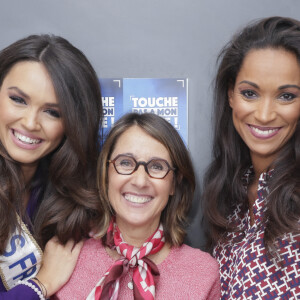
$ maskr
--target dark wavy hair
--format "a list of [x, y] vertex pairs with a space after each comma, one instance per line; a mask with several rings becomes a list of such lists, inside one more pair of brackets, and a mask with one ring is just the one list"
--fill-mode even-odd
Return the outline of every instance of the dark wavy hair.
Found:
[[193, 168], [189, 154], [181, 138], [175, 128], [168, 122], [164, 119], [154, 114], [148, 113], [142, 114], [134, 113], [130, 113], [125, 115], [114, 124], [106, 139], [99, 157], [97, 170], [98, 178], [98, 189], [100, 194], [100, 198], [105, 211], [104, 216], [100, 219], [98, 227], [99, 231], [99, 237], [105, 236], [109, 223], [113, 214], [113, 210], [110, 204], [108, 196], [108, 161], [120, 136], [131, 127], [137, 126], [163, 145], [168, 151], [174, 168], [176, 168], [174, 175], [174, 180], [175, 188], [174, 195], [170, 196], [169, 200], [161, 215], [161, 221], [164, 227], [164, 231], [166, 240], [171, 246], [178, 246], [182, 244], [186, 233], [187, 215], [192, 202], [195, 186], [195, 177]]
[[[95, 71], [83, 53], [62, 37], [51, 35], [31, 35], [12, 44], [0, 52], [0, 87], [5, 77], [14, 65], [20, 62], [28, 61], [39, 62], [45, 67], [52, 81], [59, 105], [64, 129], [64, 137], [58, 148], [53, 152], [40, 160], [39, 167], [29, 188], [32, 190], [38, 187], [40, 204], [34, 223], [34, 231], [42, 247], [52, 236], [57, 235], [60, 241], [64, 243], [71, 238], [77, 241], [88, 234], [90, 221], [99, 216], [100, 211], [96, 183], [96, 163], [99, 152], [99, 128], [102, 118], [102, 107], [100, 85]], [[23, 206], [25, 185], [18, 162], [12, 160], [0, 141], [0, 252], [3, 253], [8, 236], [18, 225], [16, 213], [25, 218]]]
[[[232, 214], [237, 205], [241, 205], [244, 212], [248, 207], [248, 198], [242, 182], [242, 177], [251, 164], [249, 149], [234, 128], [232, 117], [232, 110], [229, 105], [228, 90], [234, 86], [236, 78], [246, 55], [253, 49], [283, 49], [292, 53], [297, 57], [300, 67], [300, 22], [294, 19], [279, 17], [270, 17], [253, 22], [235, 35], [232, 39], [222, 50], [218, 58], [219, 65], [214, 86], [214, 125], [213, 160], [207, 171], [204, 182], [205, 187], [204, 196], [204, 208], [206, 219], [210, 228], [208, 233], [210, 249], [223, 237], [226, 232], [234, 230], [232, 224], [228, 224], [227, 217]], [[273, 243], [280, 236], [288, 232], [299, 233], [300, 199], [300, 126], [299, 120], [294, 134], [281, 151], [279, 155], [272, 164], [274, 171], [272, 178], [268, 180], [269, 191], [267, 211], [265, 217], [266, 226], [264, 240], [269, 254], [277, 249]]]

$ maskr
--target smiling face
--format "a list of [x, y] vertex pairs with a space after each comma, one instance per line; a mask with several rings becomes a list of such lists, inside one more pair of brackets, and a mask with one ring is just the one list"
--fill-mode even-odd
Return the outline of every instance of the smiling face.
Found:
[[27, 169], [35, 170], [39, 160], [54, 150], [60, 143], [64, 135], [64, 130], [56, 96], [51, 80], [45, 68], [41, 63], [35, 62], [19, 62], [13, 66], [4, 79], [0, 91], [0, 138], [3, 145], [9, 154], [13, 159], [21, 164], [22, 168]]
[[[108, 197], [116, 215], [116, 221], [122, 233], [125, 234], [138, 227], [145, 232], [145, 238], [148, 238], [156, 229], [160, 221], [160, 217], [163, 210], [167, 204], [169, 197], [173, 192], [173, 171], [170, 171], [165, 178], [161, 179], [151, 178], [145, 171], [144, 166], [139, 166], [138, 170], [130, 175], [122, 175], [117, 173], [112, 163], [110, 163], [108, 169]], [[134, 157], [138, 161], [143, 161], [147, 162], [154, 158], [160, 158], [166, 160], [172, 167], [172, 163], [168, 151], [163, 145], [137, 126], [132, 126], [120, 136], [111, 155], [110, 159], [113, 159], [119, 155], [123, 154]]]
[[262, 49], [250, 51], [245, 58], [237, 77], [234, 87], [228, 91], [229, 102], [232, 109], [233, 123], [238, 133], [249, 148], [253, 164], [259, 166], [259, 168], [264, 169], [272, 163], [282, 148], [293, 135], [300, 116], [300, 67], [296, 57], [293, 53], [280, 49]]

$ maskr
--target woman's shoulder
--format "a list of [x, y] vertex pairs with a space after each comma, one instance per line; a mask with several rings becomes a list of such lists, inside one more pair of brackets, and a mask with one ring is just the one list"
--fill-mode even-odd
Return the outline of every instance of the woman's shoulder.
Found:
[[216, 260], [208, 253], [196, 248], [193, 248], [187, 245], [183, 244], [182, 246], [178, 247], [173, 247], [169, 255], [166, 260], [173, 264], [172, 262], [176, 262], [176, 266], [184, 266], [184, 268], [188, 267], [194, 269], [198, 269], [200, 270], [209, 268], [213, 272], [218, 273], [218, 264]]
[[220, 280], [218, 263], [210, 254], [183, 244], [181, 247], [172, 247], [168, 257], [159, 266], [160, 276], [160, 280], [157, 292], [157, 298], [164, 299], [220, 299]]
[[75, 270], [76, 272], [76, 269], [87, 268], [91, 265], [91, 262], [99, 266], [110, 262], [110, 259], [105, 250], [105, 248], [102, 243], [100, 239], [99, 239], [90, 238], [85, 241], [78, 258], [77, 264]]
[[105, 248], [102, 243], [100, 239], [90, 238], [85, 241], [80, 254], [81, 258], [83, 256], [88, 256], [101, 255], [105, 252]]
[[178, 247], [171, 248], [175, 250], [174, 253], [178, 254], [179, 255], [185, 255], [187, 256], [194, 255], [198, 257], [205, 257], [209, 259], [211, 259], [210, 258], [214, 260], [212, 256], [207, 252], [203, 251], [198, 248], [194, 248], [188, 245], [184, 244], [182, 246]]
[[85, 241], [80, 253], [76, 266], [69, 281], [62, 288], [57, 294], [58, 299], [74, 299], [74, 289], [76, 292], [76, 299], [85, 299], [86, 297], [96, 284], [108, 268], [112, 263], [110, 258], [107, 254], [101, 240], [91, 238]]

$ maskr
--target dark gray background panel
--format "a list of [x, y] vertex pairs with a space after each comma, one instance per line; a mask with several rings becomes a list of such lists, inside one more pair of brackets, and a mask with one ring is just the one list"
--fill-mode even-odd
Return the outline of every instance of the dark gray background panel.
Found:
[[287, 16], [300, 19], [300, 0], [294, 0], [167, 0], [30, 0], [10, 0], [1, 2], [0, 17], [0, 49], [18, 39], [34, 33], [51, 33], [63, 36], [83, 51], [93, 64], [99, 77], [106, 78], [117, 77], [156, 78], [188, 77], [189, 81], [189, 147], [197, 175], [198, 186], [191, 214], [193, 218], [189, 231], [188, 240], [194, 247], [199, 247], [205, 242], [200, 224], [201, 212], [199, 205], [199, 193], [204, 171], [210, 161], [211, 135], [211, 103], [212, 93], [211, 84], [215, 69], [215, 63], [218, 52], [236, 31], [253, 19], [275, 15]]

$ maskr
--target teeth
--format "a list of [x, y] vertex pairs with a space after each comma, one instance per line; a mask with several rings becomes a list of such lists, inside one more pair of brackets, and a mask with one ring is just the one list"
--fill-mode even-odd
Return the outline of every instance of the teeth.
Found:
[[40, 143], [41, 140], [37, 139], [32, 139], [28, 137], [22, 135], [18, 132], [14, 131], [14, 133], [15, 137], [16, 137], [21, 141], [25, 143], [31, 144], [35, 144]]
[[149, 197], [145, 197], [128, 194], [125, 194], [124, 198], [128, 201], [134, 203], [144, 203], [148, 202], [153, 198]]
[[257, 129], [259, 128], [253, 127], [251, 126], [252, 129], [256, 132], [261, 135], [263, 135], [267, 136], [279, 130], [277, 129], [263, 130]]

